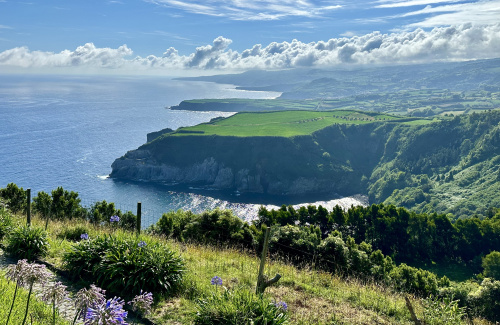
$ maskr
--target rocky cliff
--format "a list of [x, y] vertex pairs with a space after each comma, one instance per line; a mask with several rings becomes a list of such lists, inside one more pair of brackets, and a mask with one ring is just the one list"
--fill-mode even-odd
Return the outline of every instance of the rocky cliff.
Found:
[[308, 136], [287, 137], [238, 137], [175, 135], [167, 134], [128, 153], [113, 163], [111, 177], [123, 179], [202, 186], [210, 188], [279, 195], [299, 195], [315, 193], [338, 193], [345, 195], [362, 192], [362, 178], [369, 175], [383, 153], [384, 136], [380, 136], [389, 125], [372, 124], [361, 126], [334, 125]]

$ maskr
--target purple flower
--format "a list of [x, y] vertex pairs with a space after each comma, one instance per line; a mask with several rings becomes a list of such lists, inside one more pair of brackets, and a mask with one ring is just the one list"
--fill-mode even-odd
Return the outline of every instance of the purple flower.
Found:
[[88, 240], [89, 239], [89, 235], [86, 233], [82, 233], [84, 234], [81, 234], [80, 238], [83, 240]]
[[63, 300], [68, 298], [68, 293], [66, 290], [67, 286], [63, 285], [60, 281], [56, 282], [52, 285], [47, 288], [44, 288], [42, 298], [43, 301], [53, 302], [53, 303], [57, 304]]
[[138, 243], [138, 247], [143, 247], [147, 245], [147, 243], [143, 241], [141, 241]]
[[279, 309], [281, 309], [286, 312], [288, 307], [286, 302], [282, 301], [279, 302], [275, 303], [274, 302], [275, 307]]
[[78, 312], [78, 318], [84, 318], [86, 312], [89, 306], [96, 304], [104, 304], [105, 300], [105, 290], [102, 289], [92, 284], [89, 289], [84, 288], [78, 291], [75, 298], [75, 306]]
[[153, 296], [151, 292], [147, 292], [143, 293], [142, 289], [139, 295], [135, 296], [133, 300], [128, 303], [132, 305], [132, 309], [135, 311], [138, 311], [144, 315], [148, 314], [151, 312], [151, 308], [153, 301]]
[[217, 285], [215, 286], [221, 285], [222, 287], [222, 279], [218, 276], [214, 276], [211, 280], [211, 285]]
[[116, 215], [110, 217], [110, 222], [118, 222], [120, 221], [120, 217]]
[[110, 299], [104, 302], [96, 303], [89, 307], [88, 306], [87, 312], [85, 318], [85, 325], [127, 325], [125, 319], [127, 316], [127, 312], [123, 308], [125, 303], [122, 298], [115, 297], [112, 299]]

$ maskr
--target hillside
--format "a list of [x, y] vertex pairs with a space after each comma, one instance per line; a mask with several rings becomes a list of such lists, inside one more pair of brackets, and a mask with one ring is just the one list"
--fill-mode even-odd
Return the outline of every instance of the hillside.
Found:
[[[397, 119], [391, 122], [372, 115], [373, 121], [351, 115], [338, 122], [331, 112], [283, 112], [278, 115], [262, 115], [261, 123], [252, 122], [249, 114], [236, 115], [231, 118], [167, 133], [119, 158], [113, 163], [111, 177], [125, 179], [202, 186], [215, 189], [276, 195], [337, 194], [345, 196], [362, 193], [369, 194], [370, 203], [388, 202], [421, 211], [451, 212], [460, 217], [486, 213], [489, 207], [500, 206], [497, 194], [499, 189], [500, 131], [500, 111], [446, 118], [432, 124], [427, 120]], [[322, 125], [326, 118], [308, 121], [312, 127], [293, 124], [294, 133], [286, 134], [288, 123], [304, 119], [303, 113], [332, 116], [328, 126]], [[281, 125], [268, 116], [280, 116]], [[290, 115], [298, 114], [295, 119], [289, 119]], [[241, 125], [246, 120], [248, 127]], [[352, 111], [348, 114], [362, 114]], [[270, 136], [277, 133], [283, 136]]]

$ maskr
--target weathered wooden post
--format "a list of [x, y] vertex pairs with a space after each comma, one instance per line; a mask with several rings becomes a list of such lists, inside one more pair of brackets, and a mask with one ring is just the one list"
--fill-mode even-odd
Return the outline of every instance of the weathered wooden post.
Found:
[[26, 191], [27, 201], [27, 225], [30, 226], [31, 222], [31, 190], [29, 187]]
[[136, 224], [137, 236], [139, 236], [141, 231], [141, 202], [138, 202], [137, 205], [137, 215]]
[[270, 280], [266, 280], [264, 277], [263, 273], [268, 250], [268, 245], [270, 229], [271, 228], [267, 227], [264, 239], [264, 242], [259, 271], [257, 282], [256, 290], [256, 294], [263, 294], [266, 288], [274, 283], [278, 282], [281, 277], [281, 275], [276, 273], [275, 277]]

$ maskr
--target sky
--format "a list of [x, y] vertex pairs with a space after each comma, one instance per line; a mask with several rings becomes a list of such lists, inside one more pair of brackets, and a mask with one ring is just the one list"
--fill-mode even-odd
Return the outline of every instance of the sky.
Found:
[[324, 67], [352, 65], [411, 63], [480, 59], [500, 57], [500, 0], [364, 0], [358, 1], [334, 0], [126, 0], [0, 0], [0, 72], [50, 72], [148, 73], [171, 75], [208, 74], [256, 69], [280, 69], [298, 67]]

